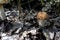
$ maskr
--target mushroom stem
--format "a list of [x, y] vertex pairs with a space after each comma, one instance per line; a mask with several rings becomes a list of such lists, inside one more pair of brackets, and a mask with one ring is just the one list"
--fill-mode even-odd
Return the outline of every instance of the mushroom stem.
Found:
[[0, 19], [5, 20], [3, 19], [7, 19], [6, 18], [4, 11], [3, 4], [0, 4]]
[[38, 20], [39, 25], [43, 27], [45, 22], [43, 21], [45, 20]]

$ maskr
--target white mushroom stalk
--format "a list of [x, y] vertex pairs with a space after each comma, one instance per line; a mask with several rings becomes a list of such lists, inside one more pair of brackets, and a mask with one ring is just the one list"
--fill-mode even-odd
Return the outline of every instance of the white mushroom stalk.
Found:
[[0, 4], [0, 17], [2, 20], [6, 19], [6, 17], [4, 11], [3, 5]]
[[3, 5], [5, 2], [6, 4], [8, 0], [0, 0], [0, 19], [5, 20], [3, 19], [7, 19], [6, 18], [4, 11]]

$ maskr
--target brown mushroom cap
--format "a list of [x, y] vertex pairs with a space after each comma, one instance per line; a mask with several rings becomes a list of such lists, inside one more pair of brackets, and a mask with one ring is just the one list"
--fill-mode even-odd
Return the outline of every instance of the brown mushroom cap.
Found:
[[45, 12], [38, 12], [37, 16], [37, 20], [44, 20], [48, 18], [48, 14]]
[[0, 4], [3, 4], [8, 2], [8, 0], [0, 0]]

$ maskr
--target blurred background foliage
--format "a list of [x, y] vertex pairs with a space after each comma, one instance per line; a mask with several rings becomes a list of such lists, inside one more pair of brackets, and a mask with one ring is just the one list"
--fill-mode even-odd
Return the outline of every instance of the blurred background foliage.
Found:
[[40, 10], [40, 11], [44, 8], [42, 7], [46, 7], [47, 4], [47, 8], [49, 4], [50, 6], [48, 7], [53, 6], [49, 9], [54, 8], [55, 8], [56, 12], [60, 12], [60, 0], [9, 0], [10, 2], [9, 3], [10, 5], [14, 5], [17, 6], [18, 10], [21, 10], [21, 8], [31, 10], [31, 9]]

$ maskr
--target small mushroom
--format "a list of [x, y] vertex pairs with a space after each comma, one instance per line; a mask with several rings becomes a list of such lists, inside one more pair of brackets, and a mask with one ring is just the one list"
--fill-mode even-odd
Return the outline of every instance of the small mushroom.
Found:
[[6, 18], [4, 11], [3, 5], [4, 3], [8, 3], [8, 0], [0, 0], [0, 19], [5, 20], [3, 19], [7, 19]]
[[47, 18], [48, 18], [48, 14], [45, 12], [38, 12], [37, 17], [36, 17], [39, 25], [42, 26], [44, 26], [44, 23]]

